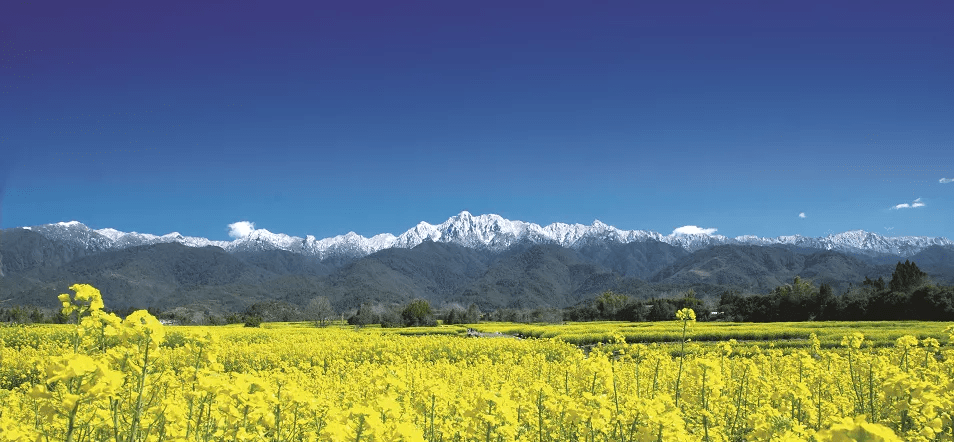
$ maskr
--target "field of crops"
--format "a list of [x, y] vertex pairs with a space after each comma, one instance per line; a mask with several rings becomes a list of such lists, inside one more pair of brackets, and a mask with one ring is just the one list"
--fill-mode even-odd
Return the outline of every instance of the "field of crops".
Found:
[[[77, 284], [74, 295], [61, 295], [65, 310], [82, 318], [78, 325], [1, 327], [0, 337], [0, 440], [34, 441], [249, 440], [288, 441], [545, 441], [952, 440], [954, 352], [944, 323], [867, 323], [859, 330], [848, 323], [767, 325], [696, 323], [687, 309], [669, 323], [643, 324], [613, 323], [556, 325], [480, 324], [472, 327], [486, 333], [507, 331], [543, 339], [467, 338], [466, 327], [443, 327], [428, 335], [406, 329], [327, 327], [269, 324], [264, 328], [222, 327], [166, 327], [143, 311], [121, 320], [102, 311], [102, 300], [94, 288]], [[759, 339], [782, 339], [791, 345], [772, 345]]]
[[[691, 339], [702, 344], [716, 344], [734, 339], [740, 343], [755, 344], [765, 347], [770, 344], [778, 348], [807, 348], [811, 346], [810, 335], [815, 334], [822, 348], [839, 348], [844, 336], [859, 332], [864, 334], [867, 344], [876, 347], [890, 347], [895, 345], [897, 338], [906, 335], [913, 335], [921, 339], [932, 338], [945, 343], [948, 337], [946, 329], [951, 323], [933, 322], [895, 321], [833, 322], [751, 323], [699, 322], [693, 325]], [[467, 326], [482, 332], [492, 332], [538, 338], [555, 338], [572, 344], [583, 345], [614, 342], [621, 336], [629, 343], [678, 343], [681, 339], [681, 329], [668, 322], [586, 322], [585, 323], [551, 324], [484, 323]]]

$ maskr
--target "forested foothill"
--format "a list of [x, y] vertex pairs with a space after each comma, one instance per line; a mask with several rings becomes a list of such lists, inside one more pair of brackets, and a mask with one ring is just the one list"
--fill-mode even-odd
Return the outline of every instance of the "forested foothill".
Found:
[[737, 290], [726, 290], [715, 299], [699, 299], [691, 289], [682, 296], [647, 300], [633, 299], [619, 293], [605, 292], [592, 300], [565, 310], [565, 319], [571, 321], [615, 320], [630, 321], [646, 321], [671, 320], [676, 311], [682, 308], [692, 308], [700, 320], [716, 320], [746, 322], [815, 321], [834, 320], [915, 320], [954, 321], [954, 287], [935, 284], [913, 261], [897, 262], [890, 280], [866, 278], [857, 285], [851, 285], [843, 293], [836, 293], [829, 284], [815, 285], [812, 281], [796, 276], [790, 284], [779, 286], [765, 294], [745, 294]]
[[898, 263], [890, 281], [886, 282], [881, 278], [874, 280], [868, 278], [839, 296], [826, 284], [816, 287], [810, 282], [796, 278], [793, 284], [780, 287], [765, 295], [742, 296], [736, 293], [724, 293], [719, 299], [719, 308], [727, 320], [761, 322], [784, 321], [831, 320], [918, 320], [949, 321], [954, 320], [954, 286], [945, 286], [933, 284], [925, 273], [913, 262]]
[[[795, 276], [791, 283], [778, 286], [764, 294], [747, 293], [737, 289], [726, 289], [714, 294], [710, 287], [701, 287], [705, 294], [698, 296], [695, 290], [667, 290], [659, 296], [631, 295], [608, 290], [590, 299], [567, 308], [498, 308], [483, 312], [475, 302], [466, 307], [456, 304], [434, 306], [427, 300], [418, 298], [404, 304], [365, 303], [349, 311], [336, 310], [326, 297], [312, 297], [304, 306], [279, 300], [255, 302], [242, 311], [223, 314], [193, 306], [182, 306], [153, 314], [170, 324], [223, 325], [241, 323], [254, 327], [263, 322], [312, 322], [319, 327], [335, 322], [361, 326], [379, 324], [384, 327], [432, 326], [439, 324], [472, 324], [480, 322], [553, 323], [611, 320], [624, 321], [670, 321], [681, 308], [693, 308], [699, 321], [772, 322], [788, 321], [905, 320], [954, 321], [954, 286], [938, 284], [913, 262], [906, 260], [897, 264], [889, 280], [867, 278], [839, 292], [826, 283], [817, 285], [811, 280]], [[30, 306], [0, 307], [0, 323], [62, 323], [66, 320], [55, 310]], [[121, 316], [133, 309], [125, 308], [114, 312]]]

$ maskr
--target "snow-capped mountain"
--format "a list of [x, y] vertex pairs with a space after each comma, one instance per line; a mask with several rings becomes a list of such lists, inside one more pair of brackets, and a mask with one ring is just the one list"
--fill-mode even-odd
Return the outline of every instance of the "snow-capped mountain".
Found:
[[110, 228], [94, 230], [77, 221], [70, 221], [24, 228], [36, 232], [50, 239], [62, 241], [75, 247], [82, 248], [92, 252], [122, 249], [130, 247], [160, 243], [167, 243], [176, 242], [193, 247], [215, 246], [226, 247], [231, 242], [223, 241], [212, 241], [205, 238], [183, 236], [179, 233], [175, 232], [160, 236], [133, 232], [123, 232]]
[[768, 238], [753, 236], [728, 237], [701, 233], [664, 235], [656, 232], [637, 230], [621, 230], [597, 220], [591, 225], [556, 223], [545, 226], [527, 222], [509, 220], [493, 214], [475, 216], [465, 211], [437, 225], [422, 222], [398, 236], [385, 233], [368, 238], [352, 232], [330, 238], [318, 239], [310, 235], [304, 238], [275, 233], [262, 229], [253, 229], [246, 236], [230, 241], [214, 241], [204, 238], [184, 236], [176, 232], [160, 236], [133, 232], [128, 233], [109, 228], [95, 230], [75, 221], [26, 227], [48, 238], [65, 242], [90, 252], [122, 249], [135, 246], [175, 242], [193, 247], [216, 246], [231, 252], [271, 250], [282, 250], [324, 259], [333, 258], [359, 258], [387, 248], [411, 248], [427, 240], [450, 243], [476, 249], [502, 251], [521, 243], [552, 244], [573, 248], [600, 242], [627, 243], [654, 240], [683, 248], [691, 252], [715, 245], [732, 244], [767, 245], [791, 245], [801, 247], [871, 255], [911, 256], [932, 245], [953, 246], [954, 241], [941, 237], [890, 237], [858, 230], [815, 238], [797, 235]]

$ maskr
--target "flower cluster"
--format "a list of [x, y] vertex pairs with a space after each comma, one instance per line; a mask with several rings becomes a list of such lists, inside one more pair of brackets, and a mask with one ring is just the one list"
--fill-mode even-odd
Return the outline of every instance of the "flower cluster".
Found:
[[[814, 339], [809, 350], [762, 349], [735, 341], [708, 346], [687, 345], [686, 328], [695, 318], [691, 308], [678, 312], [683, 341], [677, 346], [630, 344], [620, 335], [611, 344], [582, 348], [552, 339], [471, 339], [455, 336], [403, 336], [372, 329], [326, 328], [250, 329], [242, 327], [183, 327], [171, 331], [143, 310], [120, 319], [102, 312], [101, 297], [92, 287], [76, 285], [76, 297], [65, 296], [64, 310], [77, 315], [75, 325], [32, 330], [48, 338], [0, 348], [0, 367], [17, 360], [16, 370], [0, 370], [0, 441], [194, 440], [199, 441], [698, 441], [770, 440], [789, 441], [896, 440], [919, 441], [952, 440], [954, 352], [930, 338], [903, 337], [894, 347], [872, 348], [860, 334], [847, 336], [843, 347], [825, 350]], [[31, 364], [42, 368], [34, 373], [26, 371]]]

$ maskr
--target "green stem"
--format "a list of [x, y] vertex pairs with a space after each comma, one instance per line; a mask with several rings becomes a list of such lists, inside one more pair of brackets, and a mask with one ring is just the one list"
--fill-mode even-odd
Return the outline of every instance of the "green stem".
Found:
[[145, 347], [142, 368], [137, 384], [137, 396], [136, 405], [128, 436], [126, 441], [131, 442], [137, 439], [143, 404], [143, 398], [145, 386], [145, 382], [148, 370], [149, 353], [150, 347], [149, 343], [151, 334], [147, 331], [143, 343]]
[[683, 371], [683, 367], [685, 356], [685, 341], [687, 326], [688, 325], [687, 321], [683, 321], [683, 326], [682, 335], [680, 351], [680, 361], [675, 387], [675, 406], [679, 408], [680, 396], [680, 389], [681, 375]]

